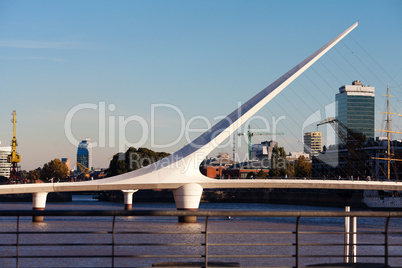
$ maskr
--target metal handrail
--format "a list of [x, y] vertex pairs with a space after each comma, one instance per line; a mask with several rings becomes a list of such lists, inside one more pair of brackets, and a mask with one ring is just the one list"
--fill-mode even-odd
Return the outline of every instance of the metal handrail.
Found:
[[349, 212], [339, 211], [250, 211], [228, 210], [221, 211], [215, 210], [211, 211], [203, 210], [134, 210], [130, 211], [120, 210], [41, 210], [0, 210], [0, 217], [15, 216], [83, 216], [118, 216], [122, 217], [129, 216], [179, 216], [222, 217], [226, 216], [247, 217], [310, 217], [335, 217], [339, 218], [344, 217], [370, 217], [385, 218], [389, 217], [394, 218], [402, 218], [402, 211], [353, 211]]
[[[1, 231], [0, 235], [11, 234], [16, 234], [16, 243], [0, 243], [0, 247], [16, 247], [15, 255], [1, 254], [0, 259], [9, 258], [16, 258], [16, 267], [19, 267], [19, 259], [56, 258], [111, 258], [111, 267], [115, 267], [115, 258], [196, 258], [203, 259], [203, 266], [208, 267], [209, 259], [224, 258], [294, 258], [296, 267], [300, 267], [300, 259], [307, 258], [344, 257], [344, 255], [333, 255], [301, 254], [300, 247], [307, 246], [341, 246], [345, 244], [337, 243], [301, 243], [300, 234], [342, 234], [346, 232], [300, 231], [300, 219], [304, 217], [334, 217], [338, 218], [349, 217], [373, 217], [386, 219], [384, 231], [358, 232], [361, 234], [384, 235], [384, 243], [366, 243], [358, 245], [371, 246], [384, 246], [384, 255], [359, 255], [359, 257], [367, 257], [384, 258], [384, 264], [389, 265], [389, 258], [402, 258], [402, 255], [395, 255], [389, 256], [389, 246], [401, 247], [399, 251], [402, 254], [402, 242], [390, 244], [389, 238], [390, 234], [402, 235], [402, 232], [390, 232], [389, 223], [391, 218], [402, 218], [402, 212], [386, 211], [356, 211], [352, 212], [332, 211], [187, 211], [165, 210], [145, 210], [123, 211], [108, 210], [104, 211], [96, 210], [84, 210], [78, 211], [60, 210], [35, 211], [31, 210], [20, 210], [16, 211], [0, 211], [0, 217], [17, 217], [16, 224], [16, 232]], [[34, 234], [38, 232], [20, 231], [20, 217], [43, 216], [48, 217], [52, 216], [75, 217], [103, 217], [108, 216], [112, 217], [112, 226], [110, 231], [41, 231], [40, 234], [102, 234], [111, 235], [111, 243], [48, 243], [44, 244], [28, 243], [20, 243], [20, 234]], [[205, 217], [205, 226], [203, 231], [193, 232], [170, 232], [124, 231], [116, 230], [116, 217], [124, 217], [127, 216], [160, 216], [167, 217], [190, 216]], [[208, 225], [211, 217], [226, 217], [224, 216], [241, 217], [296, 217], [296, 231], [243, 231], [239, 232], [231, 231], [210, 231]], [[42, 247], [44, 246], [106, 246], [111, 247], [111, 254], [95, 255], [86, 256], [76, 255], [49, 256], [43, 255], [20, 255], [20, 247]], [[116, 234], [156, 234], [160, 235], [169, 234], [191, 234], [204, 235], [204, 243], [124, 243], [116, 240]], [[294, 242], [280, 243], [252, 243], [248, 242], [238, 243], [213, 243], [209, 242], [209, 236], [216, 234], [228, 235], [235, 234], [292, 234], [296, 236]], [[117, 254], [115, 250], [116, 246], [169, 246], [173, 247], [184, 246], [199, 246], [204, 248], [204, 254], [193, 254], [189, 255], [175, 254], [168, 255], [146, 254]], [[269, 255], [250, 255], [212, 254], [208, 248], [212, 246], [217, 247], [232, 246], [290, 246], [295, 248], [295, 254]], [[349, 246], [357, 246], [356, 243]], [[348, 232], [352, 235], [356, 233]]]

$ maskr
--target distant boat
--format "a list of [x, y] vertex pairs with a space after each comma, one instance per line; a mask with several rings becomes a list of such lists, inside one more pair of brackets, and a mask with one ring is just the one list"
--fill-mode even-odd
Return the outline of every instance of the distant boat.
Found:
[[[402, 192], [394, 191], [370, 190], [365, 190], [363, 194], [363, 201], [368, 207], [372, 209], [391, 210], [402, 210]], [[390, 180], [390, 174], [391, 176], [390, 167], [390, 161], [402, 161], [402, 159], [391, 159], [392, 156], [390, 148], [390, 133], [395, 133], [402, 134], [401, 132], [390, 131], [390, 122], [389, 115], [394, 113], [389, 113], [389, 87], [387, 87], [387, 104], [387, 112], [382, 112], [387, 114], [387, 130], [377, 130], [380, 131], [387, 132], [387, 158], [372, 158], [379, 160], [387, 160], [387, 179]], [[396, 114], [400, 116], [400, 114]]]
[[365, 190], [363, 196], [363, 202], [370, 208], [376, 210], [402, 210], [402, 193], [397, 191], [393, 191], [371, 190]]
[[228, 216], [227, 215], [226, 220], [233, 220], [233, 217], [232, 216]]

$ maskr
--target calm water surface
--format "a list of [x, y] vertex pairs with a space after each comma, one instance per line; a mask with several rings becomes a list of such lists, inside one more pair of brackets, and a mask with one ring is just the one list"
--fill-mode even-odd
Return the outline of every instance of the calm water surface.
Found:
[[[38, 234], [38, 232], [57, 231], [57, 232], [76, 231], [110, 232], [112, 227], [112, 217], [46, 217], [44, 223], [32, 223], [31, 217], [22, 217], [20, 221], [19, 231], [34, 232], [20, 235], [19, 244], [41, 244], [40, 247], [23, 246], [19, 248], [18, 256], [59, 255], [74, 255], [78, 258], [20, 258], [18, 267], [112, 267], [112, 259], [99, 257], [99, 255], [110, 255], [112, 250], [111, 245], [79, 246], [53, 246], [45, 244], [58, 243], [73, 243], [111, 244], [111, 234]], [[294, 258], [283, 257], [268, 258], [249, 258], [242, 255], [288, 255], [295, 254], [295, 248], [290, 246], [261, 245], [265, 243], [294, 243], [296, 235], [285, 233], [295, 231], [296, 218], [262, 218], [264, 217], [226, 219], [222, 217], [210, 219], [208, 226], [210, 232], [232, 231], [240, 234], [209, 234], [208, 239], [209, 243], [250, 243], [259, 245], [239, 246], [209, 246], [208, 253], [215, 255], [233, 255], [237, 257], [209, 259], [212, 261], [237, 262], [243, 267], [295, 266]], [[150, 267], [154, 263], [168, 261], [189, 261], [189, 259], [142, 258], [146, 255], [162, 255], [166, 254], [183, 255], [204, 255], [204, 247], [189, 245], [184, 247], [129, 245], [133, 243], [141, 244], [160, 243], [183, 243], [190, 244], [204, 243], [205, 239], [202, 234], [188, 234], [192, 232], [200, 232], [205, 230], [205, 218], [199, 218], [197, 224], [178, 224], [176, 218], [154, 217], [121, 217], [116, 220], [116, 231], [147, 232], [140, 234], [116, 234], [114, 240], [127, 245], [114, 247], [115, 254], [130, 256], [136, 255], [136, 258], [115, 258], [114, 267]], [[327, 231], [327, 234], [308, 235], [300, 234], [301, 243], [343, 243], [343, 235], [333, 233], [344, 230], [344, 218], [301, 218], [301, 231]], [[246, 203], [200, 203], [200, 210], [304, 211], [319, 211], [323, 210], [342, 211], [342, 208], [325, 208], [321, 207]], [[46, 210], [123, 210], [123, 204], [106, 202], [97, 202], [90, 196], [74, 196], [72, 203], [48, 203]], [[310, 255], [314, 254], [335, 255], [343, 255], [343, 245], [328, 247], [303, 246], [299, 254]], [[383, 231], [385, 219], [359, 218], [358, 223], [358, 231]], [[175, 203], [135, 203], [133, 209], [150, 209], [175, 210]], [[358, 257], [369, 254], [385, 254], [382, 246], [360, 246], [357, 250]], [[328, 257], [319, 259], [306, 257], [302, 259], [300, 265], [328, 262], [343, 262], [341, 257]], [[0, 203], [0, 210], [23, 210], [32, 208], [32, 203]], [[0, 219], [0, 231], [16, 231], [16, 217]], [[379, 235], [370, 236], [361, 234], [358, 238], [358, 243], [383, 242], [385, 237]], [[0, 256], [17, 254], [14, 246], [0, 246]], [[0, 258], [0, 267], [16, 267], [16, 260], [11, 258]], [[1, 234], [0, 244], [16, 243], [15, 235]], [[390, 224], [391, 231], [401, 231], [402, 219], [393, 219]], [[283, 234], [244, 234], [243, 231], [279, 231]], [[383, 262], [383, 259], [359, 257], [357, 261], [368, 262]], [[402, 235], [390, 235], [390, 242], [402, 244]], [[391, 259], [391, 265], [402, 266], [402, 259]], [[390, 253], [402, 255], [396, 247], [390, 247]], [[148, 232], [170, 232], [163, 235], [148, 234]], [[204, 259], [192, 258], [190, 261], [202, 261]], [[96, 256], [92, 258], [82, 258], [78, 256]]]

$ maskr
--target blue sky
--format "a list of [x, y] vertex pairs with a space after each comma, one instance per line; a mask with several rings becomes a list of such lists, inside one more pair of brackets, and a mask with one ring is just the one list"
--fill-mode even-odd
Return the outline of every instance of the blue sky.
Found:
[[[33, 169], [55, 158], [69, 157], [75, 163], [77, 144], [73, 144], [66, 133], [66, 118], [72, 114], [70, 129], [75, 140], [89, 137], [100, 145], [93, 149], [93, 163], [95, 167], [107, 167], [110, 156], [119, 151], [119, 144], [141, 144], [157, 151], [173, 152], [188, 143], [182, 132], [180, 112], [184, 117], [185, 125], [193, 129], [206, 127], [205, 117], [212, 123], [217, 123], [215, 117], [227, 115], [236, 108], [239, 102], [243, 103], [359, 19], [359, 26], [347, 37], [258, 114], [270, 124], [270, 130], [259, 119], [251, 123], [254, 132], [272, 131], [276, 121], [276, 131], [285, 133], [276, 139], [288, 151], [301, 151], [301, 129], [317, 111], [323, 120], [327, 116], [339, 87], [361, 79], [364, 85], [376, 86], [376, 111], [384, 109], [384, 97], [387, 81], [395, 98], [391, 99], [393, 109], [401, 114], [402, 86], [402, 1], [168, 1], [12, 1], [2, 0], [0, 4], [0, 87], [2, 98], [0, 109], [0, 139], [3, 146], [8, 146], [12, 137], [11, 112], [17, 110], [17, 129], [18, 151], [22, 156], [22, 169]], [[236, 142], [237, 152], [246, 155], [246, 142], [239, 138]], [[232, 153], [232, 142], [228, 141], [228, 148], [219, 148], [213, 153], [226, 152]], [[256, 144], [271, 137], [259, 136], [252, 139]], [[401, 130], [402, 119], [395, 119], [394, 124]], [[384, 119], [378, 114], [376, 123], [379, 128]], [[316, 131], [315, 124], [311, 124], [303, 130]], [[188, 136], [192, 139], [201, 134], [196, 132]], [[128, 120], [123, 128], [119, 119]], [[144, 132], [144, 121], [150, 128]], [[155, 119], [152, 126], [152, 106]], [[172, 145], [161, 148], [153, 145]], [[104, 121], [104, 130], [99, 124]]]

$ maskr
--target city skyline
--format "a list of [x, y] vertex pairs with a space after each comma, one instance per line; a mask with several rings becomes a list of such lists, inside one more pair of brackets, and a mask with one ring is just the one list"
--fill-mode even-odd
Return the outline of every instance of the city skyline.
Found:
[[[55, 158], [75, 158], [78, 143], [70, 142], [65, 122], [70, 119], [72, 137], [79, 141], [89, 137], [100, 146], [93, 149], [93, 167], [107, 167], [111, 156], [120, 151], [119, 143], [138, 143], [142, 140], [141, 123], [149, 124], [148, 137], [143, 146], [156, 151], [174, 152], [204, 131], [190, 132], [178, 139], [183, 129], [205, 128], [207, 119], [213, 125], [216, 121], [215, 117], [224, 116], [240, 103], [244, 103], [254, 94], [272, 82], [288, 68], [294, 65], [359, 18], [360, 26], [347, 38], [302, 77], [294, 82], [259, 114], [269, 123], [271, 132], [285, 132], [285, 136], [275, 139], [288, 151], [302, 151], [302, 132], [317, 130], [313, 128], [316, 113], [322, 120], [334, 109], [335, 95], [339, 87], [357, 80], [376, 88], [376, 111], [383, 108], [381, 95], [385, 94], [386, 82], [390, 82], [391, 94], [397, 96], [394, 101], [400, 108], [402, 71], [398, 64], [402, 57], [399, 47], [402, 42], [401, 18], [402, 4], [397, 1], [358, 1], [351, 3], [344, 1], [329, 2], [328, 7], [321, 6], [317, 1], [299, 3], [295, 1], [274, 2], [266, 1], [245, 2], [241, 1], [204, 2], [164, 1], [143, 2], [139, 1], [110, 3], [101, 1], [80, 3], [80, 9], [75, 9], [77, 2], [58, 2], [44, 1], [39, 3], [3, 1], [0, 5], [1, 15], [0, 24], [3, 34], [0, 38], [0, 58], [3, 75], [1, 85], [2, 91], [15, 97], [0, 108], [1, 146], [7, 146], [12, 137], [11, 112], [17, 110], [17, 137], [22, 169], [34, 169]], [[342, 66], [346, 73], [338, 70], [336, 65], [354, 60], [350, 55], [359, 53], [359, 58], [349, 66]], [[239, 152], [247, 155], [247, 141], [238, 137]], [[251, 123], [255, 129], [267, 130], [262, 119]], [[231, 140], [227, 147], [218, 150], [231, 153]], [[295, 122], [303, 122], [302, 129], [294, 128]], [[155, 148], [153, 145], [173, 144], [164, 148]], [[311, 87], [317, 94], [306, 93]], [[362, 70], [369, 64], [369, 71]]]

